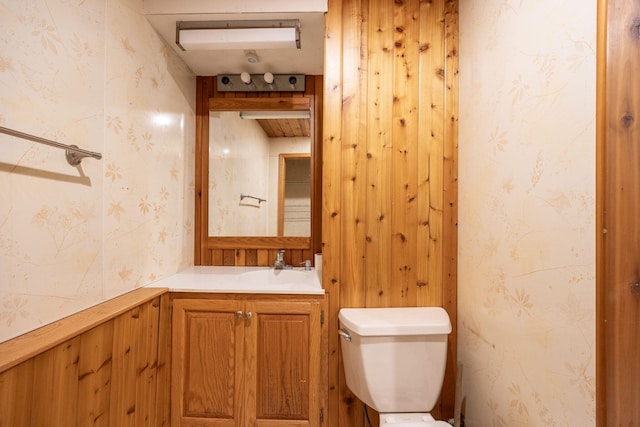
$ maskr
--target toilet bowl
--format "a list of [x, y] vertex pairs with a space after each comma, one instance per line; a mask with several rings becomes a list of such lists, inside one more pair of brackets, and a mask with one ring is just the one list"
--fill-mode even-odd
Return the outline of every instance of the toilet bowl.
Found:
[[343, 308], [339, 313], [341, 345], [346, 382], [350, 390], [367, 405], [380, 413], [380, 425], [399, 427], [438, 427], [451, 426], [447, 422], [435, 420], [429, 413], [433, 408], [439, 396], [444, 378], [448, 335], [451, 331], [451, 323], [446, 311], [439, 307], [408, 307], [404, 308]]

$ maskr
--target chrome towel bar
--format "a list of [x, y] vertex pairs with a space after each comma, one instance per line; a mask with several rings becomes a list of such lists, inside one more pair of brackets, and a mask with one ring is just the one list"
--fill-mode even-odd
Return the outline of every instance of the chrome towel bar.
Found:
[[245, 200], [243, 199], [248, 198], [253, 199], [258, 201], [258, 204], [268, 201], [265, 199], [249, 195], [241, 194], [240, 195], [240, 201]]
[[99, 160], [102, 158], [102, 154], [81, 149], [74, 145], [68, 145], [46, 139], [21, 132], [0, 126], [0, 133], [2, 133], [25, 139], [35, 142], [65, 150], [65, 156], [68, 163], [72, 166], [76, 166], [80, 164], [82, 159], [86, 157], [91, 157]]

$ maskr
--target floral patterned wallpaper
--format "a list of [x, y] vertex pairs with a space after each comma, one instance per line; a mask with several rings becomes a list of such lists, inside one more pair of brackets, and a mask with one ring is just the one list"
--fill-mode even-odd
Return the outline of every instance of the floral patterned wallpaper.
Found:
[[[275, 201], [268, 196], [269, 184], [269, 139], [256, 120], [241, 119], [238, 112], [210, 112], [209, 167], [209, 236], [267, 236], [268, 208]], [[240, 199], [241, 194], [252, 196], [268, 200], [262, 203], [250, 198]]]
[[595, 76], [596, 2], [500, 0], [476, 1], [460, 0], [459, 254], [458, 297], [459, 363], [463, 366], [462, 393], [465, 399], [467, 427], [545, 426], [595, 426]]
[[195, 76], [159, 38], [142, 15], [142, 0], [0, 0], [0, 125], [104, 154], [102, 160], [85, 159], [77, 169], [68, 165], [61, 150], [0, 134], [0, 324], [0, 342], [72, 313], [148, 283], [193, 263], [193, 197]]

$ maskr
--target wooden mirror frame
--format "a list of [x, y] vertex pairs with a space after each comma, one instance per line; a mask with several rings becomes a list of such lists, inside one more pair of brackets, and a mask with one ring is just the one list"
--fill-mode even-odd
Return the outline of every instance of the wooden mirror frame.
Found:
[[[321, 178], [322, 152], [321, 147], [322, 76], [306, 76], [307, 90], [303, 93], [280, 92], [276, 93], [223, 93], [217, 92], [215, 77], [197, 77], [196, 121], [195, 214], [195, 265], [237, 265], [226, 260], [215, 260], [212, 251], [267, 250], [271, 253], [281, 249], [302, 251], [304, 259], [313, 259], [313, 253], [320, 252], [321, 232]], [[209, 164], [208, 148], [209, 144], [209, 111], [242, 111], [268, 110], [309, 111], [311, 116], [310, 120], [311, 166], [311, 237], [264, 236], [208, 236], [208, 186]], [[266, 265], [271, 261], [269, 256]]]

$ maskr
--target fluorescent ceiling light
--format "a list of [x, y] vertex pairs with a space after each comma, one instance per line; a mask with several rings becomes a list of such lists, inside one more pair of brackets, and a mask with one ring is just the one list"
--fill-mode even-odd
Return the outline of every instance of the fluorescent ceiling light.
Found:
[[239, 116], [243, 119], [310, 119], [310, 113], [308, 110], [292, 111], [266, 110], [261, 111], [241, 111]]
[[300, 48], [300, 25], [298, 20], [285, 20], [279, 21], [194, 21], [190, 22], [182, 21], [176, 23], [176, 44], [183, 50], [221, 50], [238, 49], [243, 50]]

